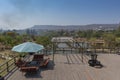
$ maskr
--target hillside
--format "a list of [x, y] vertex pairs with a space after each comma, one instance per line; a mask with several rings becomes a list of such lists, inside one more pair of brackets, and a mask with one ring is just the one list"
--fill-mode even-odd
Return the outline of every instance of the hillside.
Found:
[[118, 28], [119, 26], [119, 24], [92, 24], [88, 25], [35, 25], [29, 29], [42, 30], [62, 30], [60, 29], [67, 30], [90, 30], [88, 29], [93, 30], [113, 30]]

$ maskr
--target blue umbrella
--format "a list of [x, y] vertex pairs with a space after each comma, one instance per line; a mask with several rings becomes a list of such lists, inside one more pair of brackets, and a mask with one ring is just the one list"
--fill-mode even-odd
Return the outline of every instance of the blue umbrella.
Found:
[[23, 43], [13, 47], [12, 50], [12, 51], [21, 52], [37, 52], [45, 48], [41, 45], [31, 42], [26, 42], [24, 43]]

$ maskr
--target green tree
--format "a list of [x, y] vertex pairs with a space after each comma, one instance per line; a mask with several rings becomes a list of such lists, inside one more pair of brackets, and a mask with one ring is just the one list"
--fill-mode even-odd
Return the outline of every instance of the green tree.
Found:
[[107, 46], [110, 50], [110, 53], [112, 49], [115, 49], [116, 43], [116, 38], [114, 34], [112, 33], [108, 33], [103, 35], [105, 42], [106, 40]]
[[36, 42], [43, 45], [45, 47], [47, 47], [47, 45], [51, 44], [51, 39], [45, 36], [40, 36], [36, 38]]

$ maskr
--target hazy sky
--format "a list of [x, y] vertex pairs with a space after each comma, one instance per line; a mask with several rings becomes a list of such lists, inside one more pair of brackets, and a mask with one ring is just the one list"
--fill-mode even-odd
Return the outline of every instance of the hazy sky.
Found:
[[95, 24], [99, 24], [101, 23], [106, 24], [111, 23], [109, 24], [115, 23], [119, 23], [120, 21], [120, 0], [0, 0], [0, 28], [19, 29], [21, 29], [31, 27], [34, 25], [78, 25]]

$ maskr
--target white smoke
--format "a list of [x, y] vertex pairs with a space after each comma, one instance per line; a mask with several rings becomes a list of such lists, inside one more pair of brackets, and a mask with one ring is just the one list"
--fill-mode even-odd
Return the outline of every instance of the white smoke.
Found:
[[9, 29], [7, 28], [12, 29], [19, 29], [23, 27], [26, 28], [23, 26], [26, 26], [26, 23], [25, 23], [28, 19], [28, 14], [27, 14], [29, 11], [30, 4], [33, 3], [31, 1], [33, 0], [7, 0], [10, 6], [11, 5], [12, 6], [12, 10], [11, 11], [7, 11], [7, 8], [6, 10], [5, 8], [6, 12], [5, 10], [1, 15], [0, 13], [0, 27], [2, 27], [4, 29]]

